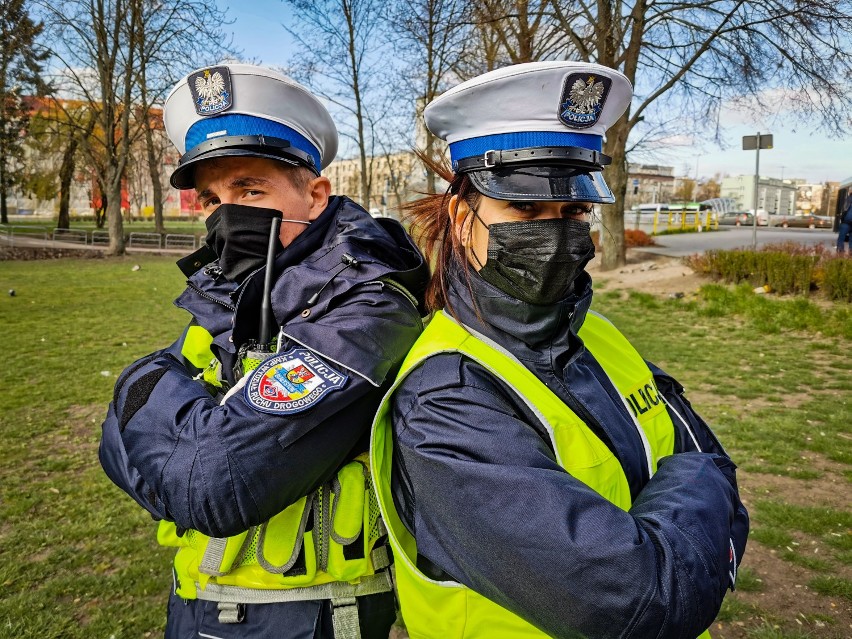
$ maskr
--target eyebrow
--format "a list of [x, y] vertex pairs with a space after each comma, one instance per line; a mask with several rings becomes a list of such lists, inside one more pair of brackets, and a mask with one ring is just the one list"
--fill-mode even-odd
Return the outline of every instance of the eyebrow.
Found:
[[[226, 188], [230, 189], [250, 187], [253, 186], [267, 185], [271, 183], [268, 179], [264, 178], [246, 176], [236, 178], [229, 183]], [[215, 194], [212, 189], [208, 188], [198, 192], [197, 198], [204, 199]]]

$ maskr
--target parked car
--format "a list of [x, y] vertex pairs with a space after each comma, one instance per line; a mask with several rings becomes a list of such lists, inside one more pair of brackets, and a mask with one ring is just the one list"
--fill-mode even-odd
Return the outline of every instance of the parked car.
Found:
[[827, 217], [808, 214], [809, 215], [803, 215], [785, 216], [776, 222], [776, 226], [780, 226], [784, 228], [792, 227], [797, 228], [832, 228], [832, 223], [831, 218]]
[[729, 211], [718, 215], [718, 224], [721, 225], [749, 226], [753, 225], [753, 214], [745, 211]]

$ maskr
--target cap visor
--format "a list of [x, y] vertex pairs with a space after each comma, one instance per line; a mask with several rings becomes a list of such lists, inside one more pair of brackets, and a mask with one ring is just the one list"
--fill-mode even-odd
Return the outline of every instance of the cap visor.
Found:
[[503, 200], [548, 201], [573, 201], [606, 204], [614, 203], [615, 199], [611, 191], [605, 182], [601, 173], [597, 171], [590, 172], [576, 167], [564, 166], [545, 166], [532, 165], [520, 167], [511, 167], [472, 171], [468, 174], [479, 192], [494, 199]]
[[[255, 157], [273, 160], [292, 166], [306, 166], [298, 161], [282, 157], [281, 155], [269, 154], [237, 148], [221, 148], [199, 156], [179, 166], [172, 174], [170, 178], [171, 187], [181, 190], [195, 188], [195, 170], [200, 162], [220, 157]], [[315, 171], [314, 167], [305, 167], [310, 169]]]

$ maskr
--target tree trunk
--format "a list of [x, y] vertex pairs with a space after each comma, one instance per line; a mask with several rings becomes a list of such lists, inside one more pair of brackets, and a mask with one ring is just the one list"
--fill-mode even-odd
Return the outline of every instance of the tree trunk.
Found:
[[604, 176], [615, 197], [615, 204], [603, 207], [603, 227], [601, 233], [601, 246], [603, 251], [601, 270], [606, 271], [623, 266], [626, 262], [626, 256], [624, 238], [624, 209], [628, 178], [626, 151], [626, 145], [629, 128], [626, 114], [608, 130], [604, 152], [612, 158], [612, 163], [605, 169]]
[[[434, 147], [435, 136], [426, 128], [426, 146], [425, 153], [428, 158], [433, 159], [435, 154]], [[427, 193], [434, 193], [436, 186], [436, 176], [433, 170], [427, 167], [426, 172], [426, 189]]]
[[[155, 226], [155, 232], [162, 234], [165, 233], [163, 217], [163, 189], [161, 179], [160, 165], [154, 144], [152, 127], [147, 123], [145, 129], [145, 136], [149, 174], [151, 180], [153, 192], [153, 206]], [[147, 113], [143, 117], [147, 117]]]
[[6, 183], [6, 171], [5, 162], [0, 160], [0, 223], [4, 224], [8, 224], [7, 196]]
[[57, 223], [57, 228], [66, 229], [70, 228], [70, 192], [75, 166], [75, 157], [78, 144], [78, 140], [75, 136], [70, 142], [64, 153], [59, 173], [60, 183], [60, 194], [59, 211]]
[[110, 240], [108, 253], [111, 255], [123, 255], [125, 252], [125, 242], [123, 229], [121, 186], [122, 181], [119, 175], [115, 175], [115, 170], [110, 170], [110, 174], [108, 182], [109, 193], [105, 194], [106, 202], [105, 208]]

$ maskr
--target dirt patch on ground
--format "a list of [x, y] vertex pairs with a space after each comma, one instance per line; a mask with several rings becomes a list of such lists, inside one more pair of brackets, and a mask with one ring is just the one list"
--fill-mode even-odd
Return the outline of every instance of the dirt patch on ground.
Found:
[[839, 597], [829, 597], [821, 595], [809, 588], [808, 583], [813, 576], [812, 572], [776, 557], [776, 551], [767, 548], [756, 542], [750, 542], [741, 568], [746, 567], [760, 580], [761, 590], [757, 592], [738, 591], [734, 596], [738, 602], [759, 609], [753, 614], [742, 617], [733, 622], [715, 622], [712, 631], [714, 639], [742, 639], [760, 625], [779, 626], [789, 632], [797, 630], [816, 638], [832, 639], [851, 636], [852, 630], [852, 604]]
[[805, 507], [814, 507], [825, 506], [834, 509], [852, 510], [852, 495], [848, 489], [848, 483], [842, 474], [835, 471], [834, 467], [840, 465], [829, 462], [814, 453], [808, 453], [813, 467], [823, 473], [820, 477], [806, 480], [779, 475], [749, 472], [738, 470], [738, 476], [745, 503], [750, 499], [759, 499], [763, 497], [780, 498], [783, 502], [793, 505]]
[[631, 289], [657, 295], [673, 295], [694, 293], [704, 284], [709, 283], [708, 279], [697, 274], [679, 258], [667, 257], [634, 250], [627, 250], [627, 266], [611, 271], [600, 272], [600, 256], [596, 256], [587, 268], [595, 281], [601, 283], [600, 288], [607, 290]]

